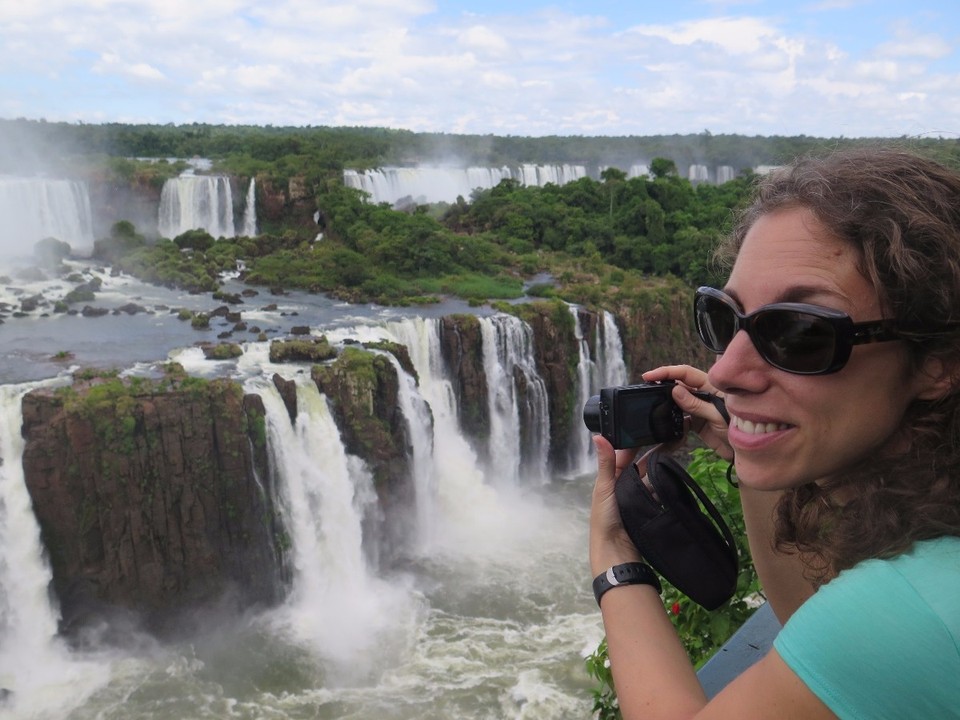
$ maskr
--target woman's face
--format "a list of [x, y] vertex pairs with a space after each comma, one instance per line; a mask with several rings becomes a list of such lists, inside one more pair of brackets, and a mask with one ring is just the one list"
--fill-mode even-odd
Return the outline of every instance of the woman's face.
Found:
[[[742, 484], [759, 489], [782, 489], [825, 478], [876, 455], [896, 449], [896, 434], [908, 404], [932, 382], [929, 376], [910, 372], [906, 347], [897, 341], [855, 346], [845, 367], [831, 375], [799, 376], [772, 367], [759, 356], [746, 332], [740, 331], [709, 371], [710, 382], [724, 393], [731, 418], [728, 439], [734, 450], [737, 474]], [[793, 207], [762, 216], [748, 232], [725, 290], [747, 313], [774, 302], [803, 302], [845, 311], [856, 323], [884, 317], [876, 291], [856, 267], [856, 250], [829, 234], [808, 210]]]

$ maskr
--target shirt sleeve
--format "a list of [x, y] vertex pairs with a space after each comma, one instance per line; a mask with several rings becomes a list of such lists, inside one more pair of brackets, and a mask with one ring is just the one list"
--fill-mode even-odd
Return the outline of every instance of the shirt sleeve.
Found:
[[913, 587], [890, 563], [869, 560], [843, 573], [823, 587], [792, 616], [774, 642], [774, 648], [801, 680], [842, 720], [871, 720], [917, 718], [960, 718], [960, 651], [947, 625]]

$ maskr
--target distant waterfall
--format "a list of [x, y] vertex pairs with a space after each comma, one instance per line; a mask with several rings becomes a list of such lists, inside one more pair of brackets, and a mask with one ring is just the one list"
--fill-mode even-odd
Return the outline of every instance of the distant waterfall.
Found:
[[251, 177], [249, 184], [245, 203], [241, 235], [247, 237], [255, 237], [257, 234], [256, 192], [255, 178]]
[[522, 483], [541, 483], [548, 477], [549, 427], [549, 410], [546, 386], [537, 372], [533, 355], [533, 334], [529, 325], [510, 315], [495, 315], [480, 319], [483, 344], [483, 355], [489, 395], [490, 431], [490, 461], [494, 482], [512, 486]]
[[0, 177], [0, 216], [2, 223], [0, 234], [0, 256], [30, 255], [36, 242], [50, 236], [68, 244], [76, 251], [92, 250], [94, 239], [93, 235], [91, 209], [86, 185], [80, 181], [11, 177]]
[[202, 229], [215, 238], [236, 236], [232, 192], [229, 178], [224, 176], [198, 176], [190, 173], [166, 180], [161, 192], [158, 221], [158, 232], [163, 237], [172, 239], [189, 230]]
[[425, 167], [410, 168], [388, 167], [360, 172], [355, 170], [344, 170], [344, 185], [369, 193], [372, 203], [388, 203], [392, 205], [405, 198], [420, 204], [443, 202], [454, 203], [459, 195], [469, 201], [472, 192], [477, 189], [490, 189], [505, 179], [514, 179], [527, 186], [541, 186], [551, 183], [560, 185], [587, 176], [585, 167], [578, 165], [524, 165], [517, 168], [502, 167], [498, 168], [471, 167], [467, 168]]
[[709, 171], [707, 166], [702, 164], [690, 164], [688, 171], [688, 178], [691, 183], [706, 182], [709, 180]]

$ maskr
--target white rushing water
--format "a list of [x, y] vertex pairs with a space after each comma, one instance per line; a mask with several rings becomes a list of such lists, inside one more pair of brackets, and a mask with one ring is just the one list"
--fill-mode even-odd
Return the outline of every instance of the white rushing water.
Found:
[[241, 235], [247, 237], [255, 237], [257, 233], [256, 191], [256, 185], [255, 178], [251, 177], [248, 187], [244, 209]]
[[[548, 466], [547, 398], [533, 361], [530, 328], [513, 316], [497, 315], [480, 319], [490, 391], [490, 460], [480, 459], [459, 425], [457, 400], [440, 353], [440, 320], [414, 317], [329, 330], [330, 341], [388, 339], [406, 346], [416, 372], [416, 380], [392, 360], [402, 382], [398, 405], [406, 420], [416, 495], [415, 536], [397, 567], [379, 567], [365, 533], [377, 508], [370, 473], [362, 461], [346, 452], [327, 401], [310, 379], [308, 366], [270, 364], [268, 343], [248, 343], [236, 361], [211, 362], [194, 348], [177, 353], [177, 360], [195, 375], [233, 375], [264, 400], [272, 470], [289, 542], [291, 592], [282, 606], [211, 628], [186, 641], [162, 645], [141, 638], [120, 649], [68, 650], [56, 637], [57, 610], [45, 599], [51, 573], [43, 562], [37, 527], [22, 484], [19, 400], [32, 385], [3, 386], [3, 417], [0, 593], [3, 623], [0, 638], [0, 687], [13, 690], [0, 715], [18, 720], [120, 720], [228, 718], [559, 719], [589, 716], [592, 701], [582, 656], [594, 649], [603, 633], [590, 590], [585, 548], [590, 479], [553, 477]], [[296, 382], [298, 413], [293, 423], [271, 379], [275, 371]], [[617, 366], [617, 362], [600, 357], [590, 361], [596, 368]], [[612, 347], [607, 324], [597, 348]], [[533, 418], [533, 428], [522, 428], [521, 417]], [[32, 572], [27, 581], [11, 573]], [[28, 562], [18, 558], [27, 545]]]
[[172, 239], [189, 230], [202, 229], [215, 238], [224, 237], [233, 238], [236, 234], [235, 227], [232, 191], [229, 178], [225, 176], [194, 175], [191, 171], [174, 178], [169, 179], [163, 184], [158, 213], [158, 232], [163, 237]]
[[108, 681], [109, 664], [72, 654], [58, 636], [59, 609], [48, 594], [52, 575], [44, 556], [39, 526], [33, 514], [30, 497], [26, 487], [21, 459], [25, 443], [20, 433], [21, 421], [20, 401], [27, 392], [36, 388], [61, 383], [58, 379], [16, 385], [0, 385], [0, 691], [12, 693], [6, 700], [0, 699], [0, 717], [6, 717], [5, 705], [17, 707], [18, 717], [58, 717], [64, 706], [83, 699]]
[[0, 256], [29, 256], [33, 251], [34, 244], [43, 239], [50, 237], [69, 244], [74, 251], [82, 254], [91, 252], [94, 242], [90, 202], [86, 186], [83, 182], [73, 180], [0, 176], [0, 217], [4, 226], [0, 232]]
[[419, 204], [445, 202], [454, 203], [459, 195], [469, 202], [472, 191], [479, 189], [491, 189], [505, 179], [513, 179], [526, 186], [543, 186], [549, 183], [562, 185], [587, 176], [586, 168], [581, 165], [542, 165], [526, 164], [516, 167], [436, 167], [424, 166], [412, 168], [396, 167], [386, 167], [367, 171], [344, 170], [344, 185], [369, 193], [371, 202], [395, 204], [405, 199]]

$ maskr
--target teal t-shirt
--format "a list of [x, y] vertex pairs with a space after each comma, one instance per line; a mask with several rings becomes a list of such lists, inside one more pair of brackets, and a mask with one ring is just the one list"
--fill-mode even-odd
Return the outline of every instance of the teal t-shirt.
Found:
[[773, 643], [778, 654], [809, 688], [842, 720], [921, 719], [960, 718], [960, 538], [946, 537], [917, 543], [909, 552], [889, 560], [867, 560], [842, 573], [821, 588], [793, 614]]

